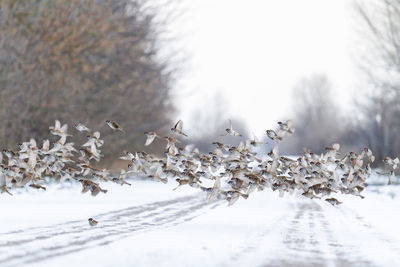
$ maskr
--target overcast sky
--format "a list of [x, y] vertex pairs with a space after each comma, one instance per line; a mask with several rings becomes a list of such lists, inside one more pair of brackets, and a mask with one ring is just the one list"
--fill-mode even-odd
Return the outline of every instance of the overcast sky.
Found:
[[256, 0], [190, 0], [185, 3], [186, 12], [179, 23], [175, 23], [173, 29], [181, 37], [184, 50], [188, 57], [183, 74], [176, 87], [177, 102], [179, 110], [177, 117], [182, 118], [188, 131], [197, 122], [192, 120], [194, 112], [210, 112], [215, 104], [210, 100], [219, 92], [227, 101], [226, 117], [239, 117], [245, 120], [252, 131], [261, 134], [265, 129], [273, 127], [276, 121], [291, 117], [290, 107], [293, 87], [301, 78], [317, 73], [326, 74], [332, 83], [339, 103], [344, 107], [351, 102], [352, 94], [357, 83], [357, 69], [354, 54], [356, 48], [357, 35], [355, 31], [354, 13], [351, 8], [351, 0], [282, 0], [278, 1]]

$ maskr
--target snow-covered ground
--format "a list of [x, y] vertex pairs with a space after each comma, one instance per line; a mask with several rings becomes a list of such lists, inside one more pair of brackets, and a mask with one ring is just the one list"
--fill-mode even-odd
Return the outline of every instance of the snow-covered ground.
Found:
[[[310, 200], [298, 195], [289, 195], [279, 198], [278, 193], [267, 190], [250, 195], [248, 200], [241, 199], [229, 208], [226, 202], [206, 202], [205, 195], [185, 186], [173, 191], [174, 183], [166, 185], [154, 182], [132, 181], [132, 187], [109, 184], [101, 184], [110, 191], [94, 198], [87, 194], [81, 194], [79, 184], [49, 186], [45, 193], [32, 190], [16, 192], [14, 196], [0, 195], [0, 266], [194, 266], [400, 266], [400, 185], [383, 186], [371, 185], [365, 193], [365, 199], [341, 195], [335, 196], [344, 203], [335, 207], [322, 200]], [[98, 226], [90, 227], [87, 220], [90, 216], [100, 221]]]

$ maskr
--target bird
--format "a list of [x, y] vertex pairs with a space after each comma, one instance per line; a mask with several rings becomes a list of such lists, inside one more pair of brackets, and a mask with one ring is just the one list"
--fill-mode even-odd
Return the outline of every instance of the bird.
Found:
[[119, 131], [123, 133], [125, 133], [125, 132], [122, 128], [117, 122], [110, 120], [106, 120], [107, 125], [114, 131]]
[[50, 126], [49, 129], [50, 129], [52, 134], [57, 135], [61, 135], [61, 136], [65, 134], [68, 129], [68, 125], [66, 124], [65, 123], [62, 127], [59, 120], [55, 120], [55, 126]]
[[41, 189], [45, 191], [46, 191], [46, 187], [44, 187], [40, 185], [32, 183], [33, 184], [28, 185], [31, 187], [37, 189]]
[[13, 195], [8, 191], [7, 186], [6, 175], [2, 173], [0, 175], [0, 192], [2, 193], [6, 193], [10, 195]]
[[278, 124], [280, 128], [280, 130], [285, 132], [290, 135], [293, 134], [294, 134], [295, 131], [293, 127], [292, 128], [293, 122], [290, 120], [288, 120], [285, 122], [278, 121]]
[[121, 185], [122, 187], [125, 183], [126, 184], [130, 186], [131, 186], [131, 184], [127, 182], [126, 182], [125, 178], [126, 180], [128, 173], [123, 169], [121, 169], [119, 177], [116, 177], [112, 178], [112, 181], [116, 183]]
[[263, 145], [267, 143], [259, 141], [257, 137], [256, 136], [255, 134], [253, 140], [246, 140], [246, 147], [247, 147], [251, 146], [255, 148]]
[[147, 138], [145, 142], [144, 146], [147, 146], [151, 144], [155, 139], [155, 138], [159, 138], [159, 137], [155, 132], [147, 131], [149, 132], [144, 132], [144, 134], [145, 134]]
[[326, 201], [332, 205], [338, 205], [343, 203], [339, 201], [335, 198], [329, 198], [324, 200]]
[[272, 140], [276, 140], [281, 141], [283, 139], [281, 135], [280, 137], [274, 130], [267, 130], [266, 133], [268, 137]]
[[88, 221], [90, 226], [97, 226], [98, 225], [98, 221], [92, 218], [89, 218]]
[[395, 157], [397, 158], [393, 159], [389, 157], [385, 157], [383, 161], [386, 165], [388, 165], [389, 168], [394, 171], [395, 170], [397, 169], [398, 165], [400, 162], [399, 158]]
[[86, 131], [86, 132], [90, 133], [90, 129], [83, 124], [82, 123], [78, 123], [74, 125], [74, 128], [80, 132], [82, 132], [82, 133]]
[[99, 192], [106, 193], [107, 193], [107, 190], [100, 188], [99, 184], [89, 180], [85, 179], [81, 179], [79, 180], [82, 184], [82, 193], [87, 193], [85, 192], [91, 191], [91, 195], [94, 196], [98, 195]]
[[229, 120], [229, 128], [225, 129], [226, 133], [221, 135], [222, 136], [230, 135], [231, 136], [236, 136], [241, 137], [242, 135], [233, 129], [232, 123], [230, 119]]
[[171, 131], [172, 131], [178, 134], [182, 135], [186, 137], [188, 137], [188, 135], [182, 132], [183, 124], [182, 120], [178, 120], [178, 121], [172, 129], [171, 127]]

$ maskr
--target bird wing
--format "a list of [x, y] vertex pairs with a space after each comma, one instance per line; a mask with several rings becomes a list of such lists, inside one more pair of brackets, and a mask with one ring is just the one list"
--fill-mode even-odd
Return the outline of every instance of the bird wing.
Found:
[[333, 147], [337, 152], [340, 148], [340, 145], [337, 143], [336, 143], [332, 145], [332, 149]]
[[101, 132], [97, 131], [93, 133], [93, 137], [97, 139], [101, 138], [100, 137], [100, 133]]
[[66, 142], [66, 138], [68, 137], [64, 134], [62, 134], [60, 138], [57, 142], [62, 145], [64, 145]]
[[158, 177], [161, 178], [162, 172], [162, 170], [160, 166], [159, 166], [156, 171], [154, 175], [154, 177]]
[[276, 133], [276, 136], [281, 137], [281, 138], [284, 137], [284, 136], [286, 132], [287, 131], [285, 131], [281, 129], [277, 132], [279, 133]]
[[221, 187], [221, 182], [219, 177], [216, 177], [216, 180], [215, 180], [213, 188], [218, 189], [222, 188]]
[[28, 165], [31, 169], [34, 169], [36, 165], [37, 161], [36, 157], [36, 153], [35, 153], [31, 151], [29, 154]]
[[293, 122], [291, 120], [287, 120], [285, 123], [289, 129], [293, 126]]
[[182, 120], [180, 120], [175, 124], [174, 128], [180, 131], [182, 131], [183, 125], [183, 124]]
[[54, 129], [60, 129], [61, 125], [60, 121], [59, 120], [55, 120], [55, 125]]
[[66, 133], [68, 129], [68, 125], [66, 124], [65, 124], [60, 128], [61, 132]]
[[3, 187], [1, 186], [6, 186], [6, 178], [4, 174], [2, 173], [0, 173], [0, 186]]
[[43, 141], [42, 150], [43, 151], [48, 151], [50, 146], [50, 143], [48, 139], [47, 139]]
[[147, 138], [145, 143], [144, 146], [147, 146], [151, 144], [154, 140], [155, 139], [155, 135], [147, 135]]
[[91, 138], [92, 139], [89, 139], [85, 144], [81, 145], [85, 147], [89, 147], [93, 145], [94, 145], [95, 141], [95, 140]]
[[31, 138], [30, 141], [31, 146], [33, 147], [37, 147], [37, 143], [36, 143], [35, 139]]

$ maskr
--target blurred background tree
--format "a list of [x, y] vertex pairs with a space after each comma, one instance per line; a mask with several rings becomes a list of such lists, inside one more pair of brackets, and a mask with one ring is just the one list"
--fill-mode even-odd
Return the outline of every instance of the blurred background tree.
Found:
[[376, 154], [378, 163], [386, 156], [394, 157], [400, 155], [400, 39], [400, 1], [396, 0], [378, 0], [374, 1], [356, 1], [354, 7], [357, 13], [362, 30], [362, 35], [366, 42], [362, 43], [367, 47], [360, 47], [366, 50], [359, 62], [363, 72], [367, 77], [369, 85], [372, 89], [362, 98], [357, 100], [357, 105], [359, 112], [357, 116], [361, 137], [368, 146], [372, 148]]
[[297, 83], [293, 89], [292, 109], [294, 113], [292, 117], [295, 129], [295, 134], [287, 138], [282, 145], [282, 151], [292, 154], [298, 154], [302, 152], [304, 148], [312, 149], [315, 153], [321, 153], [326, 146], [339, 141], [338, 139], [341, 134], [342, 124], [341, 117], [339, 108], [335, 102], [332, 92], [332, 86], [327, 77], [322, 74], [316, 74], [308, 78], [304, 78]]
[[[2, 0], [0, 4], [0, 118], [2, 125], [0, 132], [0, 145], [4, 147], [13, 147], [19, 142], [27, 140], [31, 137], [43, 139], [48, 135], [48, 127], [57, 119], [70, 125], [69, 131], [78, 135], [72, 127], [78, 120], [94, 130], [100, 130], [107, 141], [104, 152], [106, 159], [116, 155], [124, 149], [142, 149], [145, 138], [142, 133], [147, 130], [160, 130], [171, 123], [169, 119], [174, 110], [170, 97], [170, 91], [173, 80], [174, 66], [172, 57], [165, 58], [160, 55], [160, 36], [163, 30], [161, 26], [165, 21], [158, 20], [161, 6], [152, 6], [143, 0], [37, 0], [33, 1], [15, 0]], [[113, 132], [105, 124], [106, 119], [114, 120], [121, 124], [126, 132], [125, 137]], [[83, 136], [81, 142], [87, 137]]]
[[[212, 151], [217, 147], [211, 143], [216, 141], [234, 146], [238, 145], [240, 141], [245, 142], [245, 140], [250, 138], [246, 121], [236, 117], [228, 117], [227, 112], [229, 105], [224, 97], [221, 93], [216, 93], [216, 94], [203, 101], [207, 104], [207, 109], [202, 109], [193, 114], [192, 120], [197, 122], [194, 128], [189, 129], [190, 142], [194, 144], [202, 152], [207, 152]], [[232, 120], [232, 125], [234, 130], [240, 133], [243, 137], [224, 136], [226, 133], [225, 129], [229, 127], [229, 120]]]

